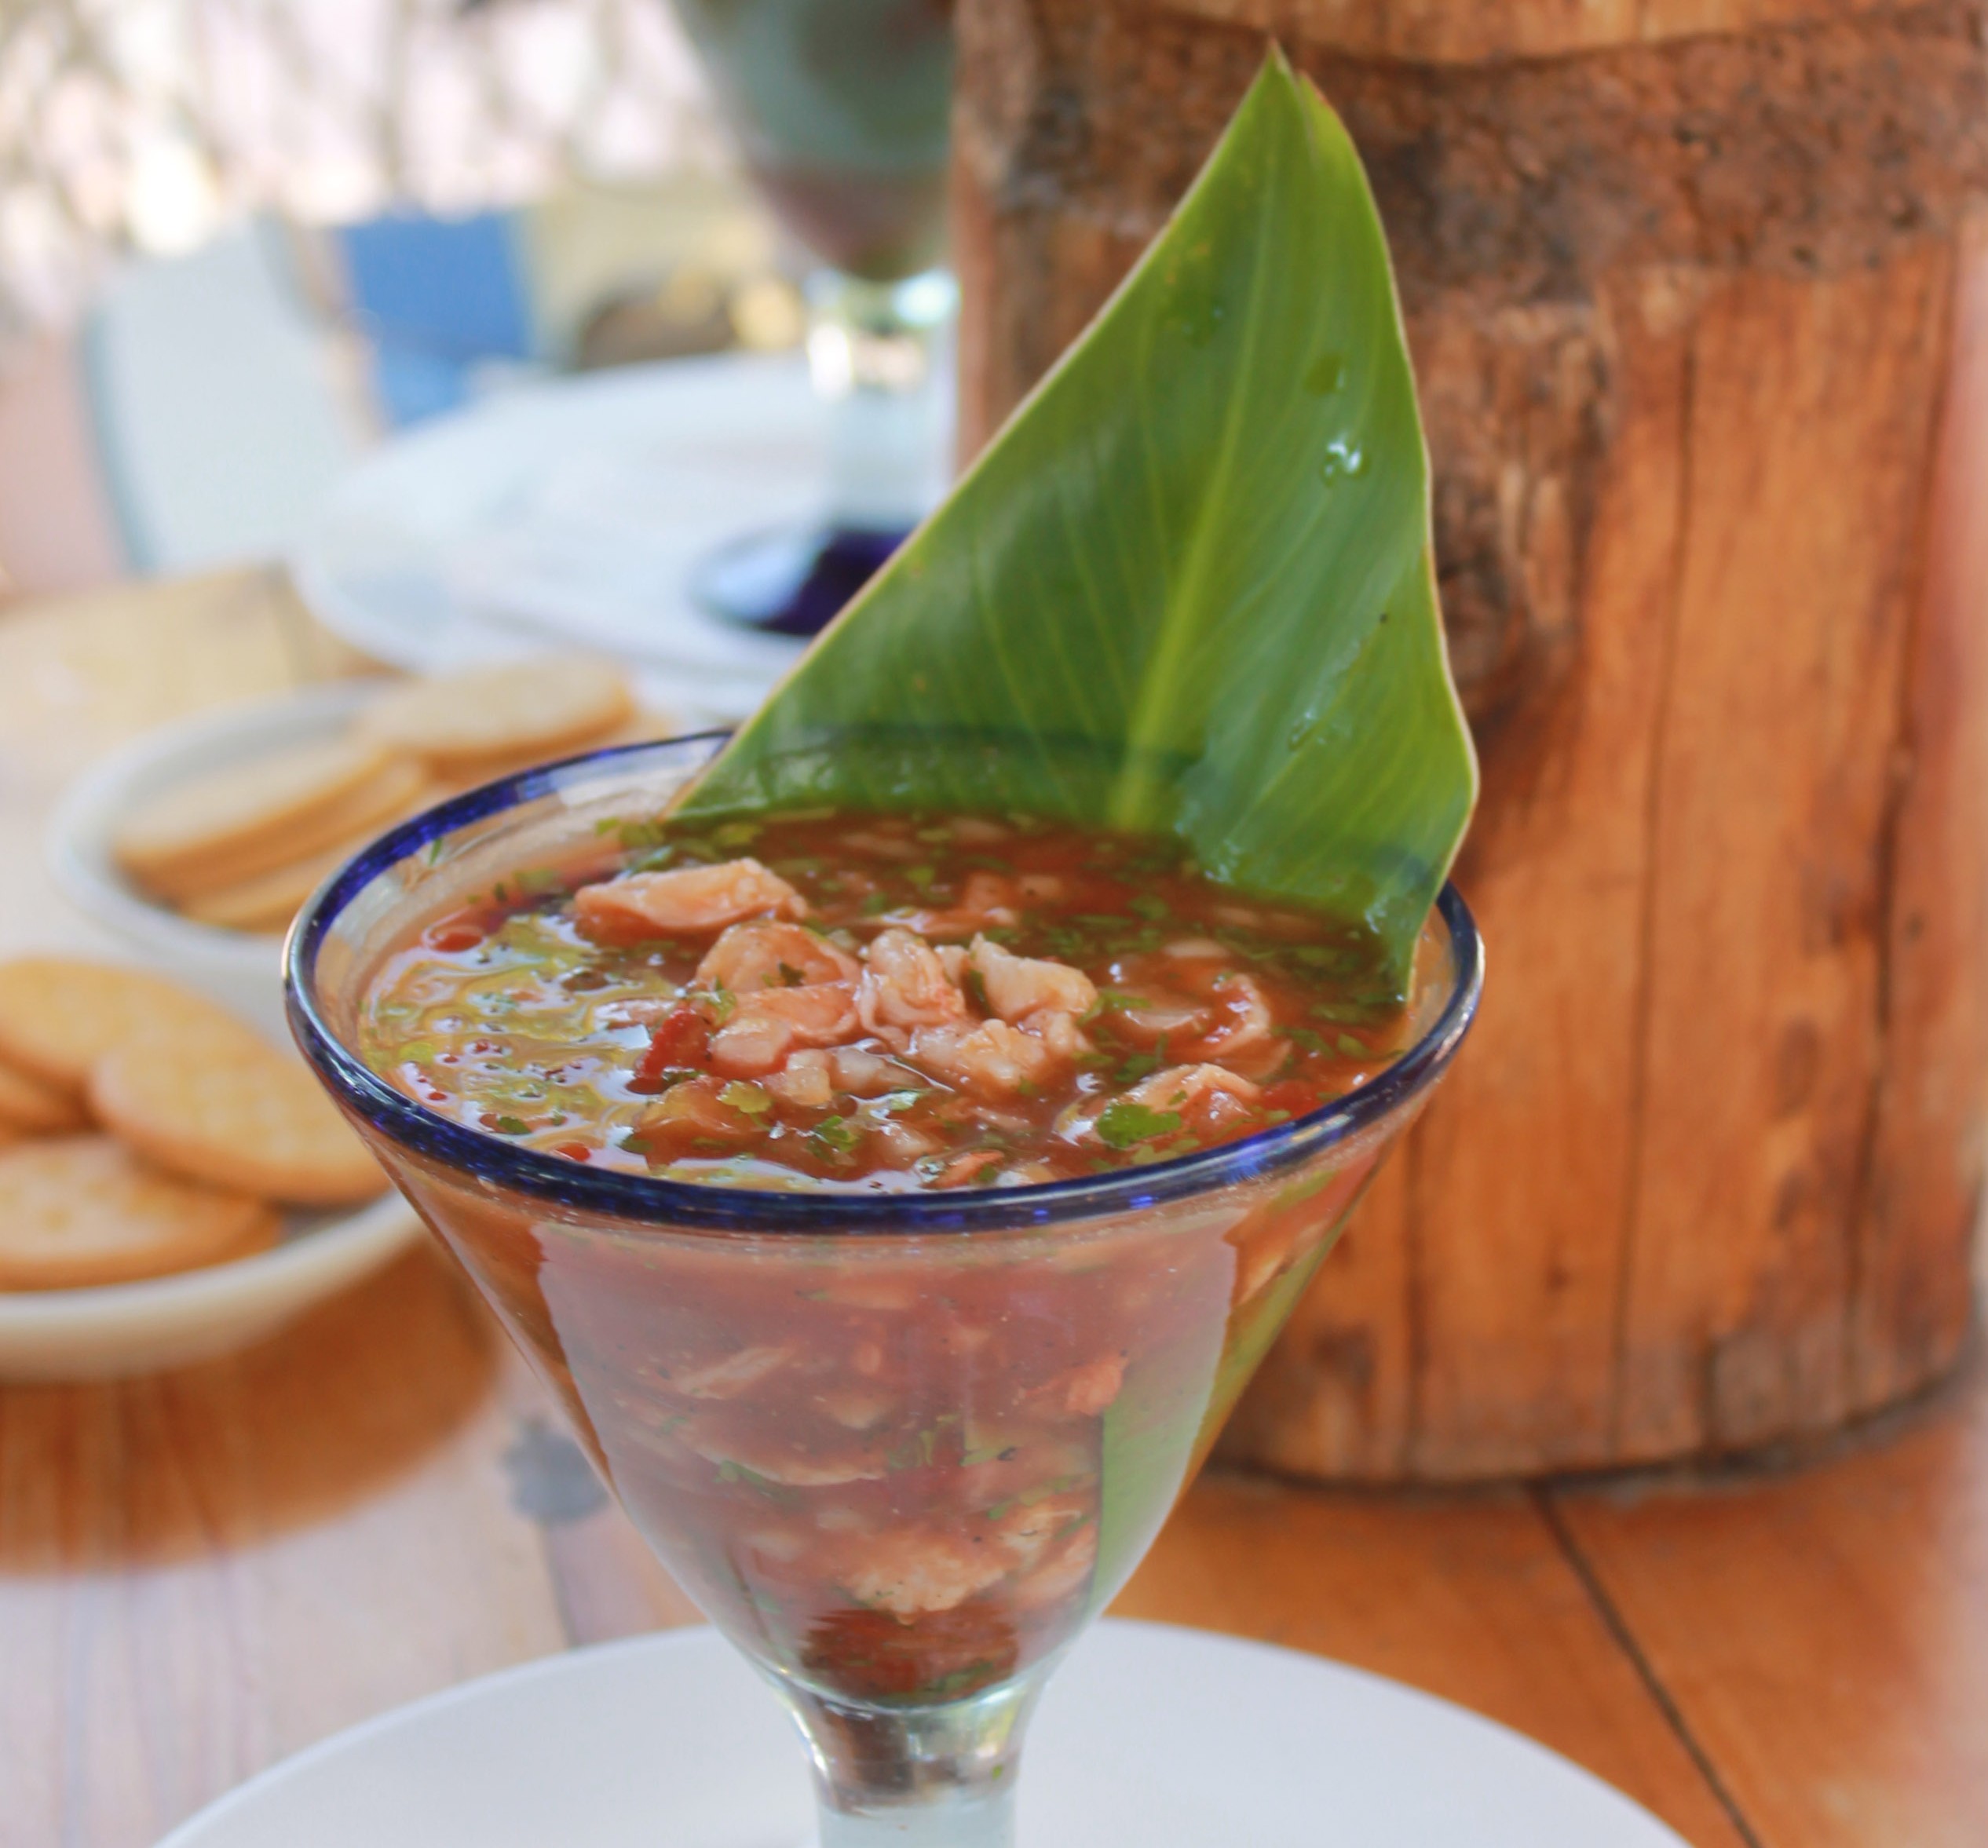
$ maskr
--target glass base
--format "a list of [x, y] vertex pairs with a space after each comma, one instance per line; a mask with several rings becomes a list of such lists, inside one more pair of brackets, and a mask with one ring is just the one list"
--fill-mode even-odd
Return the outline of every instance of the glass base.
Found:
[[908, 532], [810, 526], [773, 528], [730, 541], [705, 557], [693, 571], [689, 591], [698, 606], [714, 615], [769, 633], [805, 637], [816, 634], [847, 604], [903, 542]]
[[987, 1693], [937, 1707], [891, 1710], [857, 1706], [831, 1700], [777, 1676], [770, 1676], [798, 1726], [812, 1760], [818, 1809], [818, 1832], [809, 1848], [1014, 1848], [1016, 1774], [1024, 1731], [1047, 1665], [1034, 1673]]

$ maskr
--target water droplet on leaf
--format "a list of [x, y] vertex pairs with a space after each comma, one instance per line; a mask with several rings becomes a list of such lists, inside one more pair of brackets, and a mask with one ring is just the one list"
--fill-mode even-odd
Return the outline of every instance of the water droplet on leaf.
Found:
[[1367, 464], [1363, 451], [1350, 440], [1341, 437], [1330, 444], [1320, 466], [1320, 477], [1328, 485], [1336, 484], [1342, 479], [1358, 477], [1364, 473]]

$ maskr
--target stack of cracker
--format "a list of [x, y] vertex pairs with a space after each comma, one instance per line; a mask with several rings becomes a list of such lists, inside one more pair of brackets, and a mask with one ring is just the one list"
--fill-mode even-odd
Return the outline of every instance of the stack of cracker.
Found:
[[273, 1046], [214, 1004], [166, 980], [133, 968], [50, 956], [0, 962], [0, 1291], [75, 1288], [135, 1280], [223, 1262], [268, 1248], [280, 1233], [281, 1207], [355, 1206], [382, 1191], [386, 1178], [296, 1055]]
[[111, 850], [123, 872], [148, 895], [206, 923], [244, 932], [280, 933], [322, 880], [391, 826], [445, 796], [521, 769], [594, 746], [664, 733], [666, 721], [637, 721], [630, 687], [619, 668], [587, 658], [555, 658], [390, 685], [358, 714], [345, 736], [302, 744], [174, 786], [130, 813], [114, 834]]

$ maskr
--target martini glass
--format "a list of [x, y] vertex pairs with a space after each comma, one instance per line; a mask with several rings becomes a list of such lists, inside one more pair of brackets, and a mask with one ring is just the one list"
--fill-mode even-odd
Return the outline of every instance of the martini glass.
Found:
[[948, 422], [944, 353], [957, 294], [951, 275], [937, 265], [942, 239], [953, 50], [951, 0], [673, 0], [757, 182], [788, 228], [829, 266], [809, 278], [807, 352], [813, 383], [828, 414], [828, 503], [821, 524], [746, 535], [711, 554], [693, 576], [692, 595], [714, 613], [782, 633], [810, 634], [823, 626], [895, 548], [937, 496]]
[[662, 813], [722, 742], [709, 736], [603, 752], [494, 783], [426, 813], [367, 849], [317, 894], [291, 935], [287, 975], [291, 1023], [306, 1057], [403, 1191], [473, 1277], [646, 1539], [700, 1609], [769, 1682], [797, 1722], [813, 1764], [822, 1848], [1010, 1848], [1021, 1744], [1029, 1713], [1055, 1662], [1131, 1573], [1384, 1152], [1413, 1119], [1471, 1024], [1482, 982], [1478, 939], [1461, 898], [1445, 888], [1420, 957], [1407, 1052], [1389, 1069], [1325, 1110], [1197, 1155], [1073, 1182], [939, 1195], [778, 1192], [689, 1185], [596, 1169], [510, 1145], [424, 1110], [370, 1070], [358, 1051], [359, 1013], [371, 972], [409, 933], [500, 879], [594, 846], [606, 824]]

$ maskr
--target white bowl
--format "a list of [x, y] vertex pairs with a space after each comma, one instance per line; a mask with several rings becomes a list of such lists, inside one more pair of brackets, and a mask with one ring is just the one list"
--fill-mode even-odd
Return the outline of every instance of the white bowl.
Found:
[[281, 1244], [258, 1255], [160, 1278], [92, 1288], [0, 1294], [0, 1378], [49, 1381], [123, 1376], [188, 1364], [248, 1344], [379, 1268], [421, 1235], [421, 1223], [400, 1196], [390, 1192], [365, 1208], [340, 1217], [292, 1214]]
[[[420, 1236], [420, 1222], [398, 1195], [391, 1192], [356, 1212], [289, 1214], [280, 1244], [255, 1256], [159, 1278], [89, 1289], [0, 1293], [0, 1378], [44, 1379], [100, 1378], [144, 1372], [208, 1358], [257, 1339], [381, 1266]], [[152, 734], [100, 764], [68, 791], [49, 823], [46, 848], [53, 877], [69, 900], [165, 974], [208, 994], [286, 1048], [291, 1043], [282, 1003], [282, 937], [234, 932], [185, 918], [146, 897], [122, 876], [108, 845], [117, 824], [138, 798], [233, 762], [251, 761], [280, 747], [342, 733], [356, 708], [378, 693], [378, 681], [348, 681], [199, 718]]]
[[228, 709], [156, 731], [101, 762], [69, 789], [51, 819], [45, 844], [52, 874], [63, 893], [82, 911], [165, 973], [217, 999], [284, 1044], [290, 1039], [282, 1001], [282, 936], [232, 931], [185, 917], [148, 897], [123, 877], [109, 846], [118, 824], [139, 799], [233, 763], [254, 761], [280, 748], [343, 734], [356, 710], [378, 692], [380, 682], [354, 679]]

